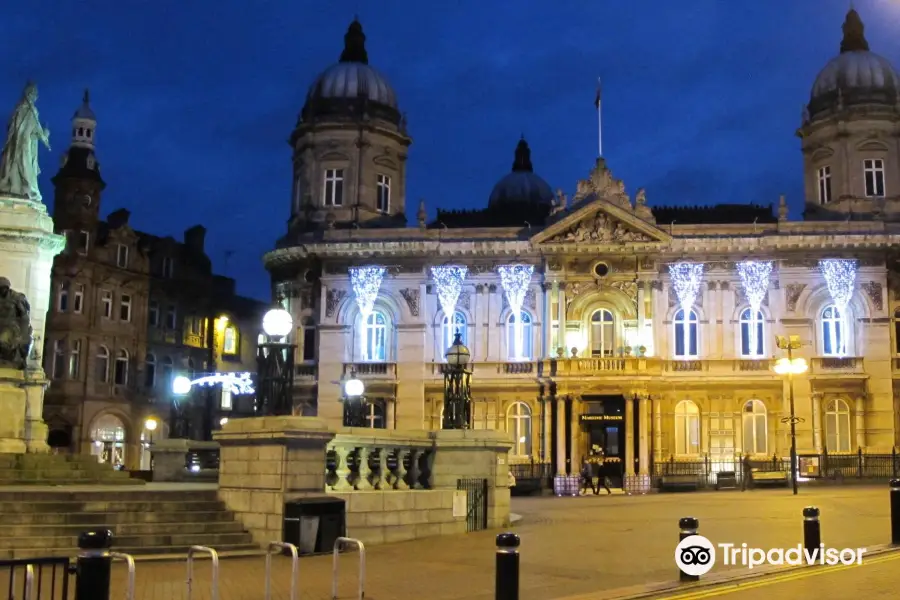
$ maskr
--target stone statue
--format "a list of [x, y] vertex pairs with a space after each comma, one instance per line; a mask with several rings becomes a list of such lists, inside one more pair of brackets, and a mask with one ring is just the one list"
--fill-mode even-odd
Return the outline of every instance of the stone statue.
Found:
[[32, 343], [32, 327], [30, 321], [30, 306], [24, 294], [14, 291], [11, 287], [10, 281], [6, 278], [0, 277], [0, 366], [11, 367], [15, 369], [25, 369]]
[[26, 86], [22, 98], [16, 107], [8, 125], [6, 141], [0, 156], [0, 192], [40, 202], [41, 196], [38, 185], [38, 177], [40, 170], [38, 164], [38, 142], [42, 142], [50, 151], [49, 130], [40, 124], [38, 112], [35, 103], [38, 97], [37, 89], [34, 83], [29, 82]]

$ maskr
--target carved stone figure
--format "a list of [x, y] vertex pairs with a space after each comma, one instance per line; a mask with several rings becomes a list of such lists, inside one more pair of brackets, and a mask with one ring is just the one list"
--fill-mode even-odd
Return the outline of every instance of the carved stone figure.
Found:
[[26, 85], [22, 98], [16, 107], [8, 124], [6, 139], [0, 158], [0, 192], [40, 202], [41, 196], [38, 185], [38, 177], [40, 170], [38, 164], [38, 142], [42, 142], [50, 151], [49, 130], [40, 124], [38, 111], [35, 105], [38, 95], [36, 86], [30, 82]]
[[862, 288], [867, 294], [871, 300], [875, 310], [879, 311], [883, 310], [883, 304], [882, 287], [880, 283], [876, 282], [867, 282], [862, 284]]
[[408, 305], [411, 315], [415, 317], [419, 316], [420, 290], [412, 288], [405, 288], [400, 291], [401, 296], [404, 298]]
[[599, 212], [591, 219], [586, 219], [580, 222], [565, 232], [553, 237], [549, 242], [558, 242], [565, 241], [569, 242], [606, 243], [615, 242], [619, 243], [653, 241], [649, 237], [641, 233], [629, 230], [626, 226], [609, 218], [605, 213]]
[[787, 310], [793, 312], [796, 308], [797, 303], [802, 293], [806, 286], [806, 284], [788, 284], [785, 288], [786, 304]]
[[328, 289], [326, 297], [326, 317], [333, 317], [340, 303], [347, 294], [346, 290], [340, 289]]
[[24, 370], [28, 359], [33, 339], [32, 335], [33, 331], [30, 321], [30, 306], [24, 294], [14, 291], [8, 279], [0, 277], [0, 366]]

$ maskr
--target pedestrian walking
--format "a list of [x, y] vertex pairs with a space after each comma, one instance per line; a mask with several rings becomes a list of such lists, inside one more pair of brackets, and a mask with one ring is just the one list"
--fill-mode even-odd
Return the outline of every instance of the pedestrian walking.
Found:
[[585, 457], [582, 464], [581, 474], [582, 482], [582, 492], [586, 495], [588, 487], [593, 491], [594, 495], [598, 495], [598, 491], [593, 481], [593, 471], [591, 465]]
[[752, 489], [752, 469], [749, 455], [745, 455], [741, 462], [741, 490], [742, 492], [748, 489]]

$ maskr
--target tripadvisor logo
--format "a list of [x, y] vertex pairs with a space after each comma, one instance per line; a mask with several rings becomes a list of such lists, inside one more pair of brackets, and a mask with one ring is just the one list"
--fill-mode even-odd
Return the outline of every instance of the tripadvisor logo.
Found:
[[675, 561], [681, 571], [690, 576], [700, 576], [709, 572], [717, 562], [717, 556], [721, 556], [721, 564], [728, 566], [744, 566], [750, 569], [763, 565], [826, 565], [830, 566], [860, 564], [867, 549], [863, 548], [850, 549], [826, 548], [824, 544], [815, 549], [805, 549], [801, 544], [788, 548], [774, 548], [766, 550], [749, 546], [745, 543], [738, 545], [730, 543], [722, 543], [715, 545], [706, 537], [698, 535], [690, 535], [680, 542], [675, 551]]

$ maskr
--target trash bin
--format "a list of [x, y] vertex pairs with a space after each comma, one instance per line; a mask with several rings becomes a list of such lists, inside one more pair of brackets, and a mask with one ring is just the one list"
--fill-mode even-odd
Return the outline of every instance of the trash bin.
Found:
[[346, 532], [345, 521], [345, 503], [343, 499], [327, 496], [316, 496], [295, 499], [285, 503], [283, 518], [283, 541], [295, 545], [300, 554], [314, 554], [332, 551], [337, 538], [345, 536]]
[[738, 486], [737, 476], [735, 471], [721, 471], [717, 473], [716, 482], [716, 490], [727, 489], [736, 489]]

